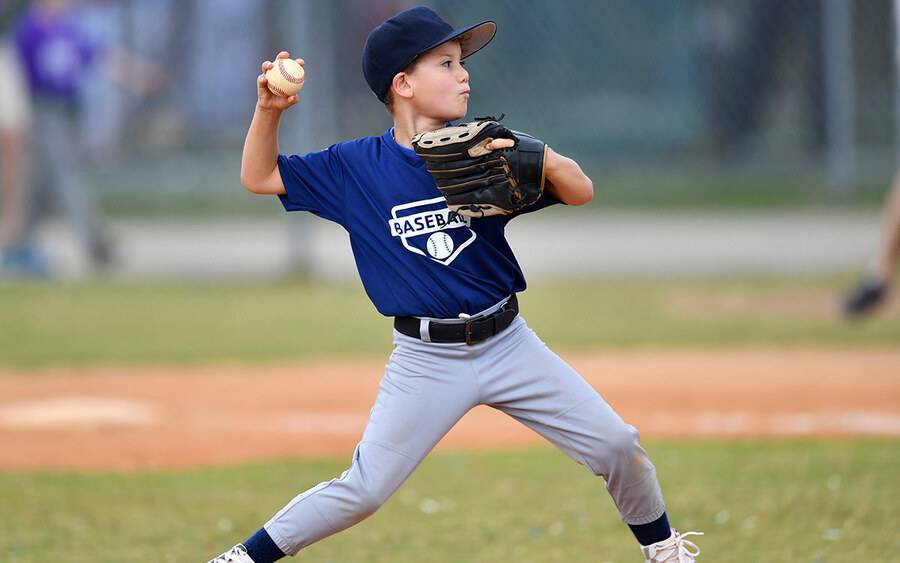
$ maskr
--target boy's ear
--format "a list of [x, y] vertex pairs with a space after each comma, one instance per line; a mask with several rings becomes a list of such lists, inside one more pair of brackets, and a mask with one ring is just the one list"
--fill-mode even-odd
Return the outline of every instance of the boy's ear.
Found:
[[394, 76], [392, 83], [392, 87], [395, 96], [399, 96], [408, 99], [412, 97], [412, 86], [408, 78], [407, 72], [400, 72]]

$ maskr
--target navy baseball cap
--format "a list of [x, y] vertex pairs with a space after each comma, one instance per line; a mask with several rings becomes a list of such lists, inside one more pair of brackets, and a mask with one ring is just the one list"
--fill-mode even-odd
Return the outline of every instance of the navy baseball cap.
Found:
[[454, 39], [459, 39], [461, 46], [463, 59], [478, 51], [493, 39], [497, 27], [495, 22], [489, 20], [464, 28], [455, 30], [436, 13], [427, 7], [419, 6], [396, 14], [375, 28], [369, 35], [364, 46], [362, 62], [364, 76], [372, 91], [380, 101], [384, 102], [394, 77], [422, 54], [435, 47]]

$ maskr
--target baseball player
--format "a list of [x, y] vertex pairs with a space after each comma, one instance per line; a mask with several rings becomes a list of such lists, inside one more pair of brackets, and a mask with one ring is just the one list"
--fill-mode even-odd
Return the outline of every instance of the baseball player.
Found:
[[[280, 156], [276, 132], [282, 112], [298, 102], [298, 96], [276, 97], [268, 91], [264, 74], [258, 77], [258, 104], [244, 145], [241, 182], [252, 193], [277, 195], [287, 211], [309, 211], [347, 229], [363, 287], [380, 314], [394, 317], [393, 348], [368, 422], [345, 473], [297, 495], [249, 539], [216, 558], [211, 563], [270, 563], [351, 526], [373, 514], [395, 492], [442, 437], [472, 408], [483, 403], [504, 412], [537, 432], [596, 475], [602, 477], [622, 517], [638, 540], [647, 562], [693, 562], [700, 549], [670, 528], [655, 469], [639, 442], [638, 432], [620, 418], [588, 383], [539, 339], [518, 313], [517, 293], [525, 289], [525, 278], [503, 234], [510, 219], [559, 203], [581, 206], [593, 198], [592, 182], [574, 161], [559, 154], [534, 137], [508, 130], [492, 118], [457, 126], [446, 125], [466, 115], [471, 83], [462, 61], [492, 41], [497, 24], [487, 21], [455, 30], [428, 8], [418, 7], [395, 15], [370, 32], [363, 51], [363, 73], [373, 92], [393, 116], [394, 125], [383, 134], [339, 143], [305, 156]], [[273, 66], [265, 61], [263, 73]]]

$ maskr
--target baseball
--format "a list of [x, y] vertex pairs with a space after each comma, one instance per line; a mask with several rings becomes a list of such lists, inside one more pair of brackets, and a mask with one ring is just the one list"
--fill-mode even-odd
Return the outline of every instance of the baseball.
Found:
[[443, 232], [437, 232], [428, 237], [427, 244], [427, 248], [430, 255], [434, 258], [440, 260], [447, 258], [452, 254], [454, 247], [454, 243], [451, 237], [447, 234]]
[[274, 61], [274, 66], [264, 74], [268, 84], [268, 88], [273, 94], [283, 97], [288, 97], [297, 93], [303, 86], [305, 73], [303, 67], [293, 59], [288, 59], [285, 58]]

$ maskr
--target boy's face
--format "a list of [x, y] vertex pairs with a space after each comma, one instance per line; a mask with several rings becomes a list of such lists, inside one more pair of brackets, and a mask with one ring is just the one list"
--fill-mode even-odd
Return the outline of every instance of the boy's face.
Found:
[[414, 95], [412, 99], [418, 113], [444, 121], [458, 120], [466, 115], [469, 96], [469, 76], [461, 61], [461, 48], [458, 42], [452, 41], [435, 48], [420, 56], [413, 72], [408, 75], [408, 79], [413, 87]]

